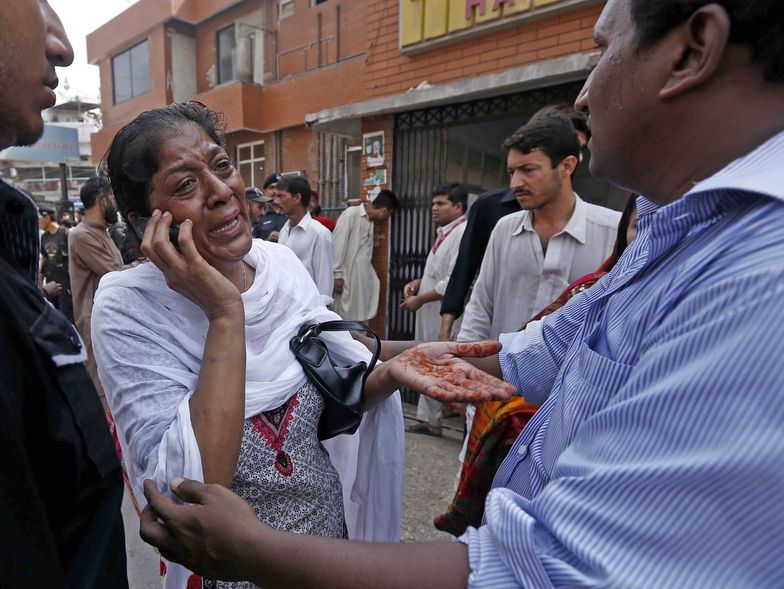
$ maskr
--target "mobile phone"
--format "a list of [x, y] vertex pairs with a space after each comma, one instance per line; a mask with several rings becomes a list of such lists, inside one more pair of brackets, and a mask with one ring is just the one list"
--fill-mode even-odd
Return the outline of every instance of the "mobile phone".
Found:
[[[144, 232], [149, 221], [149, 217], [138, 216], [133, 219], [134, 220], [128, 219], [129, 225], [138, 239], [140, 243], [143, 239]], [[171, 223], [169, 230], [169, 237], [170, 241], [177, 251], [181, 251], [178, 240], [179, 232], [179, 224], [175, 223]]]

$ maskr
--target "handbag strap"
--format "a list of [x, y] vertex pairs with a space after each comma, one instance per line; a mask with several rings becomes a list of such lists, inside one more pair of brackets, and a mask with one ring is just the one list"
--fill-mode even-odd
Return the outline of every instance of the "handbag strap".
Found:
[[379, 358], [381, 350], [381, 344], [379, 336], [365, 324], [357, 321], [339, 320], [333, 320], [307, 326], [301, 330], [302, 335], [297, 336], [301, 343], [310, 336], [314, 337], [325, 331], [357, 331], [365, 333], [371, 336], [375, 341], [375, 349], [370, 362], [366, 371], [366, 375], [372, 371], [376, 364]]

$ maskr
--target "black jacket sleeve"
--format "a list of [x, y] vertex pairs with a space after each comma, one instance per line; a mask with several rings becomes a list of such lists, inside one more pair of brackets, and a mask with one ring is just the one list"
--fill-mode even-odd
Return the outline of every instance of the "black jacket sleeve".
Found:
[[441, 314], [452, 314], [458, 317], [463, 313], [467, 296], [481, 265], [492, 230], [497, 222], [499, 217], [496, 210], [502, 196], [507, 193], [507, 189], [498, 189], [481, 194], [469, 211], [466, 228], [462, 238], [457, 259], [442, 301]]

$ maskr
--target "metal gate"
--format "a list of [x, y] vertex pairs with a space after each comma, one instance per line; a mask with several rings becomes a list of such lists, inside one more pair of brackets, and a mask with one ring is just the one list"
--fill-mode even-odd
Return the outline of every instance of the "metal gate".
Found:
[[[391, 219], [389, 281], [387, 315], [387, 338], [394, 340], [409, 340], [414, 338], [415, 314], [399, 309], [405, 284], [422, 275], [426, 259], [434, 238], [434, 230], [431, 217], [431, 192], [439, 184], [451, 181], [464, 182], [466, 178], [455, 178], [455, 165], [450, 168], [448, 140], [450, 130], [462, 125], [474, 124], [480, 129], [483, 123], [492, 124], [510, 118], [509, 135], [539, 109], [549, 104], [574, 101], [582, 85], [582, 81], [521, 93], [403, 113], [395, 116], [392, 188], [400, 200], [401, 208]], [[494, 185], [482, 185], [482, 180], [470, 183], [471, 190], [476, 193], [498, 187], [506, 168], [504, 161]], [[416, 403], [416, 394], [410, 391], [403, 391], [403, 399], [407, 402]], [[500, 140], [497, 148], [500, 153]]]

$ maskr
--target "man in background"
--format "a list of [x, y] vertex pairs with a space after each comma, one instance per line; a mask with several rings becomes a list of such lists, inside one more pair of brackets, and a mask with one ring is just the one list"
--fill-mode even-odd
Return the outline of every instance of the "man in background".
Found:
[[322, 212], [322, 208], [320, 205], [320, 195], [315, 189], [311, 189], [311, 200], [308, 208], [312, 218], [326, 227], [330, 232], [334, 231], [336, 224], [336, 219], [320, 215]]
[[511, 189], [521, 210], [501, 219], [493, 230], [463, 320], [458, 339], [462, 341], [497, 339], [500, 334], [518, 330], [535, 314], [556, 298], [569, 283], [586, 274], [595, 271], [612, 251], [620, 218], [619, 212], [585, 202], [574, 192], [570, 178], [579, 162], [580, 144], [572, 124], [567, 117], [558, 114], [534, 117], [505, 141]]
[[[437, 186], [432, 193], [432, 218], [436, 228], [436, 238], [426, 260], [423, 276], [404, 285], [404, 300], [399, 307], [416, 313], [415, 341], [432, 341], [438, 339], [441, 324], [440, 303], [456, 261], [465, 226], [468, 195], [466, 187], [454, 183]], [[417, 411], [417, 418], [420, 422], [407, 428], [407, 432], [438, 436], [442, 435], [442, 403], [425, 395], [419, 395]], [[459, 328], [458, 324], [453, 327], [455, 335]]]
[[49, 301], [73, 323], [74, 319], [72, 298], [68, 264], [68, 229], [56, 223], [54, 209], [41, 207], [39, 214], [39, 228], [42, 232], [40, 240], [41, 262], [41, 284]]
[[[31, 197], [0, 181], [0, 390], [0, 531], [0, 585], [9, 589], [38, 588], [99, 589], [128, 587], [123, 527], [120, 509], [123, 492], [122, 474], [104, 416], [85, 366], [84, 347], [75, 328], [64, 315], [45, 302], [38, 288], [39, 258], [38, 212]], [[0, 150], [15, 145], [32, 145], [43, 132], [42, 110], [55, 105], [56, 68], [70, 65], [74, 54], [60, 21], [48, 3], [35, 0], [16, 0], [0, 4]]]
[[[464, 312], [467, 299], [482, 262], [492, 231], [501, 218], [521, 210], [513, 190], [507, 187], [487, 191], [480, 195], [469, 211], [467, 219], [467, 225], [454, 271], [445, 292], [441, 307], [442, 321], [439, 339], [448, 339], [454, 323]], [[531, 119], [541, 116], [560, 114], [567, 116], [573, 124], [581, 148], [580, 161], [590, 138], [590, 131], [587, 124], [587, 115], [576, 111], [571, 106], [564, 104], [555, 104], [544, 107], [532, 115]], [[578, 171], [586, 165], [578, 166]]]
[[[254, 229], [253, 237], [273, 242], [277, 242], [280, 231], [289, 218], [280, 210], [273, 200], [268, 203], [268, 208], [265, 215]], [[284, 178], [280, 173], [274, 173], [267, 177], [263, 185], [263, 190], [268, 197], [273, 198], [275, 189], [278, 182]]]
[[86, 345], [87, 359], [87, 367], [105, 410], [108, 414], [108, 407], [103, 389], [99, 379], [92, 349], [91, 330], [91, 319], [94, 296], [101, 278], [108, 273], [119, 269], [124, 265], [120, 252], [107, 232], [108, 227], [118, 221], [118, 212], [108, 179], [102, 175], [88, 180], [81, 188], [80, 197], [85, 209], [83, 220], [80, 224], [69, 232], [69, 268], [71, 278], [76, 325]]
[[333, 308], [343, 319], [366, 322], [375, 317], [378, 307], [380, 281], [372, 265], [372, 258], [374, 246], [374, 227], [383, 224], [399, 207], [398, 200], [391, 190], [381, 190], [374, 201], [348, 207], [339, 217], [333, 234], [335, 247], [334, 285], [334, 299]]
[[334, 251], [332, 235], [328, 229], [313, 219], [308, 210], [311, 197], [311, 191], [308, 181], [300, 176], [281, 179], [276, 185], [274, 195], [275, 203], [289, 219], [280, 231], [277, 242], [290, 248], [302, 262], [327, 304], [332, 302]]
[[252, 227], [252, 235], [257, 233], [256, 229], [260, 224], [265, 216], [268, 203], [272, 202], [273, 198], [264, 194], [261, 190], [254, 186], [246, 187], [245, 195], [250, 208]]

